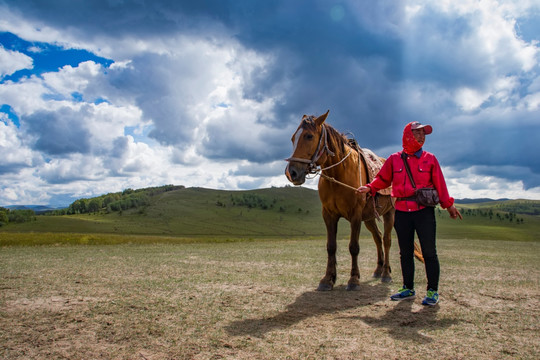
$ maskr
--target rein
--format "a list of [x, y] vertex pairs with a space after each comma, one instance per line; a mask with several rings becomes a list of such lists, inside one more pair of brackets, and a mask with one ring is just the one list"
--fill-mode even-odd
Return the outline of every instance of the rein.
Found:
[[[324, 171], [337, 166], [344, 162], [351, 154], [352, 150], [349, 149], [349, 152], [338, 162], [322, 169], [316, 162], [317, 162], [325, 151], [331, 156], [335, 156], [335, 153], [328, 148], [328, 136], [326, 126], [322, 125], [322, 132], [317, 149], [310, 160], [301, 158], [290, 157], [284, 160], [288, 162], [293, 161], [308, 164], [308, 173], [314, 175], [314, 177], [318, 175], [329, 181], [345, 187], [356, 192], [358, 189], [323, 173]], [[362, 183], [362, 173], [360, 159], [361, 158], [365, 165], [365, 159], [357, 147], [357, 149], [359, 156], [359, 164], [360, 183]], [[378, 221], [381, 221], [380, 217], [376, 209], [375, 197], [371, 196], [375, 215]]]

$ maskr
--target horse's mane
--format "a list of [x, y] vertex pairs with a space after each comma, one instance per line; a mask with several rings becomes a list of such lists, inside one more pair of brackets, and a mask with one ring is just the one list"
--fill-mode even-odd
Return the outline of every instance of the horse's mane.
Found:
[[[351, 141], [355, 141], [354, 139], [350, 139], [330, 125], [323, 122], [323, 126], [327, 129], [328, 143], [329, 149], [333, 152], [338, 152], [342, 154], [345, 152], [345, 145], [349, 145]], [[315, 117], [314, 116], [310, 116], [303, 120], [302, 124], [302, 128], [316, 131], [316, 126], [314, 121]]]

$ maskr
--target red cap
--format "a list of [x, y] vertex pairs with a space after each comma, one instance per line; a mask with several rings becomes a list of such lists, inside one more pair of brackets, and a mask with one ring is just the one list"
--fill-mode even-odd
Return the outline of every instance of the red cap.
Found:
[[420, 122], [416, 121], [411, 123], [411, 130], [424, 129], [425, 134], [427, 135], [432, 133], [432, 126], [430, 125], [422, 125]]

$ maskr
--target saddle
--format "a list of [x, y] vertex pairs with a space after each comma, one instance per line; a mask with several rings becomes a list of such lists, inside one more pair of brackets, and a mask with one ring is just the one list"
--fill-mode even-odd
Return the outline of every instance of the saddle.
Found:
[[[369, 149], [360, 147], [355, 139], [349, 139], [349, 145], [353, 148], [358, 152], [363, 163], [367, 170], [367, 177], [368, 175], [367, 183], [370, 183], [376, 176], [382, 167], [385, 161], [385, 159], [377, 156], [374, 152]], [[391, 187], [381, 190], [377, 192], [382, 195], [391, 195]]]

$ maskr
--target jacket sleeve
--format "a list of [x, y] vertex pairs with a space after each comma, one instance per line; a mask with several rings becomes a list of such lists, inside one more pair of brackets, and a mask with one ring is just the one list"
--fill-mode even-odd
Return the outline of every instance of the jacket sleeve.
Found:
[[386, 188], [391, 186], [393, 178], [393, 168], [392, 163], [393, 165], [392, 157], [396, 155], [391, 155], [385, 162], [373, 181], [365, 186], [370, 187], [371, 191], [371, 195], [374, 196], [378, 191]]
[[432, 179], [434, 187], [436, 188], [439, 196], [439, 200], [442, 207], [444, 209], [448, 208], [454, 204], [454, 198], [450, 197], [442, 171], [437, 159], [434, 156], [433, 160]]

